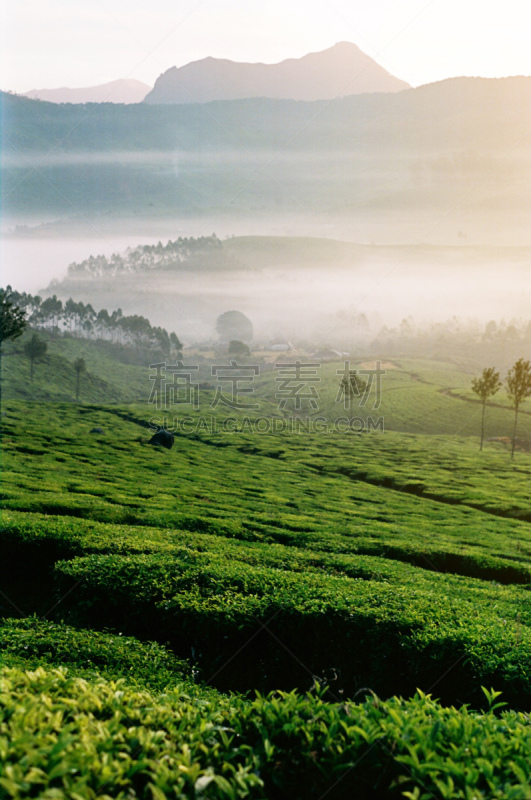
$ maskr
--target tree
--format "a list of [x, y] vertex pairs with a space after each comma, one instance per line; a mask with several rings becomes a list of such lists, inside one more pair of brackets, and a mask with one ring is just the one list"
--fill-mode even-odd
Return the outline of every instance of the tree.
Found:
[[33, 381], [34, 365], [35, 360], [43, 357], [47, 351], [47, 343], [41, 339], [34, 333], [31, 339], [24, 344], [24, 351], [30, 361], [30, 375], [31, 381]]
[[63, 309], [62, 301], [54, 295], [45, 299], [40, 305], [39, 312], [44, 320], [52, 318], [52, 333], [56, 332], [58, 321]]
[[86, 363], [83, 358], [79, 357], [74, 362], [74, 367], [76, 374], [76, 401], [79, 399], [80, 381], [82, 373], [86, 372]]
[[238, 357], [239, 356], [250, 356], [250, 351], [249, 347], [245, 343], [238, 340], [231, 340], [229, 344], [228, 351], [229, 355]]
[[17, 338], [22, 334], [26, 326], [25, 311], [13, 303], [12, 293], [9, 286], [7, 289], [0, 289], [0, 344], [5, 341]]
[[[23, 332], [26, 326], [25, 310], [19, 307], [16, 303], [10, 285], [5, 290], [0, 288], [0, 360], [1, 358], [1, 346], [4, 341], [12, 340], [18, 338]], [[0, 401], [1, 399], [1, 373], [0, 375]]]
[[170, 340], [171, 346], [177, 353], [178, 356], [182, 356], [182, 350], [183, 346], [178, 337], [174, 332], [171, 332], [169, 336]]
[[481, 432], [480, 447], [482, 451], [484, 438], [484, 424], [486, 403], [489, 398], [495, 395], [502, 385], [499, 377], [499, 373], [495, 371], [494, 367], [484, 369], [481, 378], [474, 378], [472, 382], [472, 390], [479, 398], [482, 404]]
[[217, 319], [216, 326], [216, 330], [219, 335], [221, 342], [226, 344], [232, 340], [238, 340], [246, 343], [251, 341], [253, 337], [253, 326], [250, 320], [240, 311], [234, 310], [221, 314]]
[[531, 396], [531, 366], [530, 362], [520, 358], [509, 371], [506, 380], [507, 393], [512, 402], [513, 407], [515, 411], [515, 415], [512, 442], [511, 458], [514, 458], [518, 413], [519, 407], [524, 400]]

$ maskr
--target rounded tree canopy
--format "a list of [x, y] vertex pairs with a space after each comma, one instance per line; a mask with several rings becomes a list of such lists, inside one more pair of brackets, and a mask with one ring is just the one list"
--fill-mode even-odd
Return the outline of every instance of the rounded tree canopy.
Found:
[[250, 342], [253, 337], [253, 327], [251, 321], [241, 311], [233, 310], [224, 313], [219, 316], [216, 323], [216, 330], [222, 343], [228, 343], [233, 340], [245, 342]]
[[243, 342], [239, 340], [231, 340], [229, 344], [228, 351], [229, 355], [240, 356], [246, 356], [250, 355], [250, 350], [248, 346]]

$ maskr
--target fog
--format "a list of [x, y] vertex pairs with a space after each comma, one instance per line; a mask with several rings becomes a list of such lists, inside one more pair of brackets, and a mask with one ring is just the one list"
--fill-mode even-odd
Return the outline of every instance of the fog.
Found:
[[[488, 320], [529, 320], [531, 304], [530, 248], [416, 247], [368, 246], [356, 249], [355, 245], [309, 240], [297, 240], [295, 248], [288, 240], [247, 239], [243, 249], [237, 245], [244, 240], [228, 239], [222, 245], [245, 261], [245, 268], [221, 271], [199, 270], [152, 271], [95, 279], [65, 279], [69, 263], [99, 254], [110, 255], [140, 243], [128, 236], [106, 240], [5, 238], [2, 247], [2, 285], [10, 284], [18, 290], [90, 302], [96, 310], [121, 308], [124, 314], [140, 314], [175, 333], [189, 345], [214, 341], [217, 315], [236, 308], [252, 319], [256, 341], [265, 342], [276, 339], [305, 340], [346, 350], [362, 337], [374, 337], [383, 326], [394, 327], [409, 317], [417, 324], [441, 322], [455, 316], [463, 322], [484, 326]], [[359, 315], [365, 315], [370, 329], [360, 329]], [[142, 237], [141, 244], [155, 244], [159, 239]]]
[[[53, 280], [62, 280], [67, 274], [68, 266], [73, 262], [83, 260], [92, 254], [99, 253], [109, 256], [114, 252], [120, 252], [135, 243], [129, 237], [67, 238], [29, 238], [8, 236], [0, 239], [0, 269], [2, 286], [10, 285], [18, 291], [25, 291], [33, 294], [38, 293]], [[148, 237], [141, 243], [149, 244], [158, 242], [157, 238]]]

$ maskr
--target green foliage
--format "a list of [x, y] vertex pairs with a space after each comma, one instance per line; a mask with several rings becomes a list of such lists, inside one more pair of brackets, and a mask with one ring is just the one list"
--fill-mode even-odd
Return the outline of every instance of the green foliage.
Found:
[[170, 356], [173, 347], [178, 352], [181, 348], [181, 344], [175, 333], [168, 335], [166, 329], [152, 325], [147, 318], [137, 315], [124, 316], [120, 308], [114, 310], [110, 315], [106, 308], [96, 312], [90, 303], [76, 302], [70, 297], [64, 304], [54, 295], [42, 301], [40, 297], [25, 293], [12, 292], [12, 297], [22, 309], [26, 312], [29, 324], [40, 329], [48, 329], [55, 335], [63, 334], [96, 341], [101, 343], [119, 345], [113, 351], [119, 356], [121, 347], [136, 352], [137, 363], [148, 363], [154, 356]]
[[484, 369], [481, 378], [474, 378], [472, 382], [472, 390], [480, 399], [484, 403], [492, 396], [496, 394], [502, 384], [499, 378], [499, 372], [496, 372], [494, 367]]
[[506, 379], [507, 391], [509, 397], [512, 402], [515, 412], [511, 456], [513, 459], [515, 449], [518, 414], [519, 408], [521, 404], [526, 398], [531, 397], [531, 366], [530, 362], [520, 358], [511, 369], [508, 374]]
[[348, 374], [344, 374], [340, 384], [340, 398], [345, 401], [345, 406], [349, 411], [356, 410], [354, 403], [356, 398], [359, 400], [367, 390], [367, 383], [359, 377], [356, 370], [349, 370]]
[[531, 396], [531, 366], [530, 362], [520, 358], [511, 369], [508, 374], [506, 381], [508, 395], [515, 409], [517, 409], [524, 399]]
[[228, 352], [230, 356], [250, 356], [250, 351], [249, 347], [245, 343], [238, 340], [230, 340], [228, 348]]
[[82, 373], [86, 371], [86, 363], [84, 359], [80, 357], [75, 360], [74, 365], [74, 369], [78, 375], [79, 374]]
[[22, 335], [26, 324], [25, 314], [24, 309], [19, 308], [14, 301], [13, 295], [10, 286], [5, 289], [0, 289], [0, 344], [5, 341], [15, 339]]
[[[531, 467], [524, 453], [516, 467], [495, 445], [481, 458], [475, 440], [459, 436], [250, 433], [243, 414], [235, 412], [236, 432], [226, 435], [212, 428], [178, 435], [171, 452], [147, 447], [149, 406], [85, 406], [7, 402], [1, 424], [3, 437], [2, 530], [0, 535], [3, 602], [30, 614], [35, 609], [53, 619], [6, 620], [0, 628], [4, 663], [17, 669], [4, 671], [1, 797], [135, 797], [292, 798], [403, 797], [527, 798], [531, 742], [527, 716], [503, 708], [531, 710], [531, 542], [529, 494]], [[425, 383], [413, 381], [413, 399], [435, 394], [449, 372], [438, 364], [423, 365]], [[255, 697], [225, 697], [195, 681], [200, 677], [219, 690], [308, 690]], [[446, 397], [455, 419], [473, 403]], [[76, 352], [68, 341], [55, 340], [68, 356], [70, 381]], [[405, 364], [390, 394], [400, 393], [412, 364]], [[190, 415], [195, 421], [207, 412], [219, 421], [222, 415], [206, 406]], [[415, 690], [434, 690], [448, 708]], [[465, 392], [470, 379], [464, 374], [454, 391]]]
[[[340, 378], [336, 373], [338, 366], [342, 372], [344, 361], [322, 365], [319, 371], [321, 379], [319, 390], [319, 415], [332, 421], [340, 417], [352, 415], [368, 429], [368, 419], [381, 417], [384, 421], [385, 432], [395, 431], [410, 434], [443, 435], [443, 442], [455, 441], [457, 437], [477, 436], [479, 410], [477, 398], [470, 388], [471, 374], [468, 369], [459, 368], [454, 364], [439, 360], [435, 361], [421, 358], [409, 359], [402, 358], [389, 364], [382, 379], [381, 403], [377, 409], [372, 408], [375, 401], [375, 380], [364, 407], [354, 395], [351, 410], [347, 415], [342, 402], [337, 402]], [[513, 414], [507, 398], [499, 396], [489, 404], [489, 412], [485, 427], [485, 437], [505, 437], [511, 434]], [[261, 374], [255, 391], [260, 398], [273, 398], [278, 389], [273, 372]], [[520, 416], [521, 436], [531, 442], [531, 417], [528, 411]], [[370, 360], [367, 365], [374, 369], [375, 362]], [[358, 364], [351, 362], [351, 368], [357, 368]]]
[[33, 380], [34, 368], [34, 362], [37, 360], [42, 359], [46, 353], [48, 348], [47, 343], [36, 334], [34, 333], [31, 338], [24, 345], [24, 352], [30, 361], [30, 374], [31, 380]]
[[421, 692], [410, 700], [393, 699], [383, 703], [373, 695], [361, 703], [327, 703], [317, 694], [278, 693], [246, 702], [235, 699], [197, 702], [176, 689], [159, 696], [129, 688], [124, 683], [97, 679], [90, 682], [71, 675], [64, 669], [46, 670], [41, 667], [31, 673], [12, 668], [3, 671], [2, 694], [3, 775], [0, 779], [0, 796], [4, 799], [30, 796], [91, 798], [126, 797], [150, 800], [171, 797], [225, 800], [303, 797], [314, 800], [326, 795], [337, 800], [350, 797], [406, 797], [427, 800], [431, 797], [468, 800], [475, 796], [513, 800], [525, 800], [529, 795], [531, 739], [527, 717], [513, 712], [477, 714], [465, 708], [444, 708]]
[[4, 666], [18, 663], [26, 669], [34, 669], [40, 666], [62, 667], [68, 666], [70, 673], [91, 680], [100, 675], [112, 679], [124, 678], [129, 683], [156, 691], [162, 691], [168, 687], [187, 684], [190, 691], [198, 691], [198, 687], [192, 686], [190, 670], [187, 663], [178, 659], [162, 646], [152, 642], [143, 643], [119, 633], [115, 635], [82, 629], [78, 630], [63, 624], [33, 617], [23, 619], [4, 619], [0, 623], [2, 658]]
[[[58, 337], [43, 329], [39, 335], [49, 344], [44, 363], [46, 368], [35, 370], [34, 380], [29, 387], [30, 371], [28, 361], [20, 356], [21, 348], [15, 343], [6, 343], [2, 360], [3, 394], [9, 399], [68, 402], [75, 399], [75, 387], [73, 377], [73, 363], [82, 353], [88, 369], [83, 378], [83, 400], [90, 403], [110, 403], [140, 401], [150, 395], [149, 369], [133, 365], [137, 358], [131, 349], [111, 342], [79, 340], [72, 337]], [[26, 332], [20, 344], [29, 338]]]
[[[417, 686], [426, 690], [437, 677], [438, 691], [449, 703], [455, 696], [477, 705], [480, 682], [495, 682], [515, 706], [531, 708], [531, 675], [526, 665], [531, 658], [531, 636], [528, 631], [528, 593], [524, 590], [446, 576], [426, 577], [409, 569], [387, 576], [385, 565], [378, 581], [367, 575], [367, 559], [361, 559], [356, 576], [356, 559], [352, 559], [352, 575], [329, 576], [319, 571], [298, 571], [261, 564], [258, 551], [250, 560], [240, 560], [232, 547], [230, 553], [198, 552], [187, 547], [170, 555], [94, 555], [56, 564], [57, 598], [64, 598], [62, 608], [72, 621], [93, 626], [104, 615], [109, 625], [141, 637], [156, 635], [160, 641], [169, 640], [182, 656], [194, 648], [204, 677], [223, 689], [304, 687], [312, 675], [323, 675], [335, 670], [337, 685], [348, 697], [368, 684], [380, 694], [411, 694]], [[448, 668], [452, 675], [446, 681], [441, 678]], [[251, 638], [253, 647], [244, 649]]]
[[83, 358], [79, 357], [74, 362], [74, 369], [76, 373], [76, 400], [79, 400], [80, 380], [82, 373], [86, 372], [86, 363]]
[[499, 373], [495, 371], [494, 367], [484, 369], [481, 378], [475, 378], [472, 382], [472, 390], [480, 399], [483, 405], [482, 414], [480, 449], [481, 451], [483, 447], [484, 429], [485, 406], [488, 399], [496, 394], [502, 384], [499, 378]]

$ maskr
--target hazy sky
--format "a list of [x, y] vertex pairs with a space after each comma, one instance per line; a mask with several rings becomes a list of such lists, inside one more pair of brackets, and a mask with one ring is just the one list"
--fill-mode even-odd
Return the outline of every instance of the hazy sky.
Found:
[[150, 84], [169, 67], [209, 56], [271, 63], [327, 48], [339, 41], [352, 41], [396, 76], [416, 85], [459, 75], [494, 77], [531, 73], [531, 49], [529, 42], [531, 7], [529, 0], [322, 0], [160, 0], [150, 3], [145, 0], [13, 0], [4, 0], [2, 15], [0, 88], [21, 92], [34, 88], [77, 87], [94, 85], [129, 76]]

